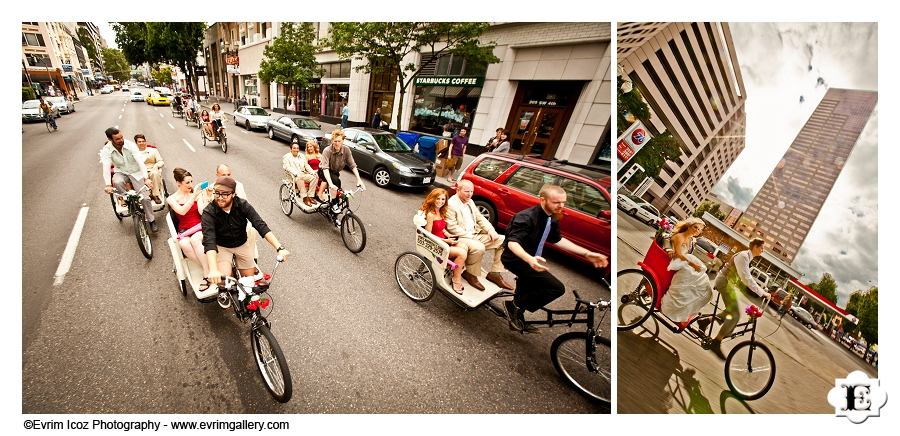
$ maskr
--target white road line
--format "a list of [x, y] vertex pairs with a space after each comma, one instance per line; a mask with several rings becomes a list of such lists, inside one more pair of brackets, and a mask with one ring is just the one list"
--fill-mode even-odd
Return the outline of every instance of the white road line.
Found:
[[170, 128], [174, 130], [175, 128], [170, 124], [172, 123], [168, 123], [167, 121], [167, 124]]
[[122, 115], [120, 114], [118, 118], [118, 119], [122, 119]]
[[65, 249], [54, 277], [54, 281], [53, 285], [57, 286], [62, 284], [67, 273], [71, 266], [84, 225], [89, 208], [84, 204], [79, 213], [69, 238]]
[[119, 125], [117, 125], [113, 126], [117, 129], [119, 128]]
[[164, 118], [164, 115], [161, 113], [159, 113], [159, 116], [162, 118]]
[[245, 133], [245, 135], [249, 133], [248, 131], [244, 130], [240, 130], [244, 135]]
[[186, 139], [182, 138], [182, 139], [184, 143], [192, 152], [196, 152], [196, 150], [194, 148]]
[[124, 112], [125, 108], [123, 107], [121, 111], [122, 112]]

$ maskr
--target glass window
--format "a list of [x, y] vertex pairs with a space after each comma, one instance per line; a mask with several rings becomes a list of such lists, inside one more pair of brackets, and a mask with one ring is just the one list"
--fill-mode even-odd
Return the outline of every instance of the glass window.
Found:
[[521, 190], [538, 197], [541, 188], [546, 184], [550, 184], [554, 183], [556, 176], [538, 170], [525, 167], [520, 167], [506, 182], [507, 186]]
[[599, 189], [595, 187], [579, 181], [567, 178], [561, 178], [560, 182], [560, 186], [567, 193], [566, 207], [582, 212], [591, 216], [599, 216], [599, 213], [604, 210], [610, 210], [610, 205]]
[[507, 170], [513, 163], [494, 159], [486, 158], [481, 162], [479, 163], [473, 171], [474, 174], [489, 180], [494, 180]]
[[36, 46], [45, 46], [43, 38], [41, 34], [27, 33], [23, 33], [23, 45]]
[[411, 151], [410, 147], [404, 142], [392, 134], [381, 134], [377, 135], [373, 135], [375, 141], [383, 151], [398, 152], [407, 152]]
[[345, 140], [348, 141], [352, 142], [356, 142], [358, 134], [359, 133], [353, 130], [344, 130], [345, 136]]
[[293, 118], [293, 123], [300, 128], [305, 129], [320, 129], [319, 125], [312, 120], [307, 118], [301, 118]]

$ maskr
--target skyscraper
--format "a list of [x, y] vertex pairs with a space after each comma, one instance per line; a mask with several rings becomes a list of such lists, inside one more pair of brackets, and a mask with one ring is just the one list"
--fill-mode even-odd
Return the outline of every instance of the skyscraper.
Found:
[[831, 88], [826, 94], [797, 136], [762, 188], [754, 198], [737, 225], [737, 231], [748, 237], [758, 236], [763, 238], [774, 253], [787, 261], [792, 262], [809, 231], [877, 103], [877, 92]]
[[652, 119], [647, 127], [655, 137], [661, 132], [669, 132], [680, 142], [682, 154], [673, 161], [667, 161], [644, 197], [664, 213], [672, 212], [680, 217], [691, 215], [744, 148], [745, 117], [744, 106], [746, 95], [728, 24], [703, 22], [675, 23], [640, 23], [626, 22], [617, 24], [617, 52], [619, 65], [641, 92], [652, 111]]

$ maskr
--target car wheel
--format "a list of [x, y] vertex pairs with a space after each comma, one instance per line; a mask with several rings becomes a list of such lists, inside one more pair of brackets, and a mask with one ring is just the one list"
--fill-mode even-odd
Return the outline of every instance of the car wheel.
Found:
[[474, 203], [479, 212], [483, 215], [492, 226], [496, 226], [496, 211], [494, 207], [487, 201], [483, 200], [475, 200]]
[[627, 213], [633, 217], [636, 217], [637, 215], [637, 210], [635, 207], [634, 209], [628, 210], [628, 212]]
[[378, 167], [372, 172], [373, 179], [376, 185], [383, 188], [389, 185], [391, 177], [390, 172], [384, 167]]
[[275, 138], [274, 132], [272, 128], [271, 127], [267, 129], [268, 133], [268, 138], [274, 140]]
[[249, 121], [248, 119], [245, 123], [245, 127], [247, 131], [251, 130], [251, 126]]
[[300, 142], [299, 136], [297, 135], [292, 135], [291, 138], [291, 143], [296, 142], [299, 144]]

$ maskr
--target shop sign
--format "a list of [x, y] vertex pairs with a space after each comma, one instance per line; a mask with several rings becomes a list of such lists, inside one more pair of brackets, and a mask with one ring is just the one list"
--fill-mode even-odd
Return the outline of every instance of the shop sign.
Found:
[[617, 152], [618, 164], [620, 168], [630, 160], [652, 137], [640, 120], [636, 120], [617, 140]]
[[232, 65], [236, 66], [239, 65], [239, 57], [237, 51], [232, 51], [234, 52], [226, 52], [224, 56], [226, 65]]
[[70, 64], [61, 64], [63, 72], [69, 72], [69, 73], [73, 72], [73, 66]]
[[234, 65], [228, 64], [230, 65], [226, 65], [226, 72], [230, 74], [240, 74], [239, 66], [238, 65]]
[[529, 100], [527, 104], [529, 105], [536, 106], [551, 106], [549, 107], [557, 106], [557, 102], [556, 101], [534, 100]]
[[470, 87], [483, 87], [484, 81], [484, 77], [470, 76], [417, 76], [414, 80], [414, 84], [417, 86], [447, 86]]

